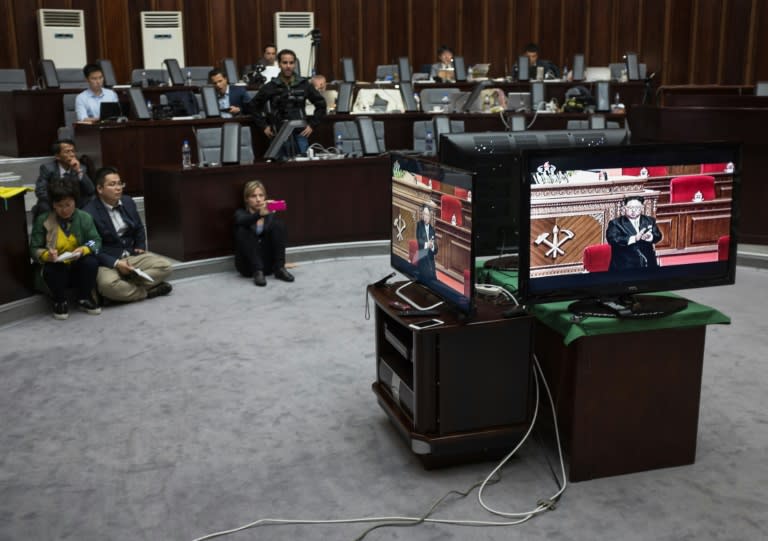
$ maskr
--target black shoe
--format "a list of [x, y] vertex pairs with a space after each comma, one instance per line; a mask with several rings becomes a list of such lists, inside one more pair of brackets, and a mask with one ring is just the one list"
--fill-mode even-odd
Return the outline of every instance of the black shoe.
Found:
[[262, 287], [267, 285], [267, 283], [263, 271], [255, 271], [254, 274], [253, 279], [254, 285]]
[[163, 296], [167, 295], [171, 292], [173, 288], [171, 284], [166, 282], [161, 282], [161, 283], [147, 291], [147, 298], [154, 298], [159, 296]]
[[99, 306], [89, 299], [79, 299], [78, 302], [78, 308], [83, 311], [90, 315], [97, 315], [101, 314], [102, 310]]
[[294, 276], [287, 271], [284, 267], [278, 267], [274, 272], [274, 276], [278, 279], [287, 282], [292, 282], [295, 280]]
[[53, 302], [53, 317], [58, 320], [64, 320], [68, 319], [69, 315], [68, 304], [66, 300], [61, 302]]

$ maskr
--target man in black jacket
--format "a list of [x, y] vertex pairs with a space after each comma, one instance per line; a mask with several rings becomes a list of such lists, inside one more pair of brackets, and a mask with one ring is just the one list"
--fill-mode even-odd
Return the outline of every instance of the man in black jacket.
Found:
[[270, 138], [274, 136], [285, 121], [305, 119], [305, 108], [307, 99], [315, 106], [314, 115], [308, 118], [306, 127], [296, 130], [283, 149], [283, 155], [305, 154], [309, 145], [308, 138], [326, 114], [326, 103], [324, 98], [314, 87], [307, 78], [303, 78], [295, 74], [296, 55], [292, 50], [284, 49], [277, 54], [280, 75], [271, 81], [262, 86], [256, 95], [247, 105], [248, 112], [253, 115], [255, 125]]
[[644, 198], [640, 196], [627, 196], [624, 201], [624, 215], [611, 220], [608, 225], [606, 233], [606, 239], [611, 246], [611, 253], [610, 270], [620, 270], [654, 268], [658, 267], [654, 245], [662, 239], [662, 234], [658, 227], [655, 218], [643, 215], [644, 205]]
[[78, 183], [79, 197], [76, 203], [78, 208], [82, 208], [94, 195], [94, 184], [88, 176], [86, 166], [78, 160], [74, 141], [67, 139], [62, 139], [55, 142], [51, 148], [55, 159], [51, 162], [45, 163], [40, 166], [38, 178], [35, 185], [35, 193], [37, 197], [37, 203], [33, 209], [33, 216], [35, 217], [51, 210], [51, 206], [48, 197], [48, 186], [53, 179], [70, 178]]

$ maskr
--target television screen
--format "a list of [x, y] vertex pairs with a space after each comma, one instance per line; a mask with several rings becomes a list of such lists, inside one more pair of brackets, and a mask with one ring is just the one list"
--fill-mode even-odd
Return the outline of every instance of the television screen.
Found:
[[472, 313], [474, 292], [473, 213], [472, 193], [473, 175], [468, 172], [421, 159], [391, 154], [391, 195], [392, 201], [391, 266], [440, 298], [428, 300], [410, 284], [401, 288], [398, 294], [417, 309], [427, 309], [435, 306], [443, 300], [465, 313]]
[[628, 133], [623, 129], [607, 129], [603, 130], [583, 130], [579, 132], [562, 130], [546, 130], [507, 132], [452, 133], [441, 135], [439, 149], [440, 162], [448, 165], [475, 172], [476, 189], [473, 193], [477, 219], [474, 225], [476, 255], [507, 257], [517, 253], [519, 246], [519, 216], [520, 168], [519, 158], [521, 150], [554, 147], [615, 145], [624, 144]]
[[611, 147], [532, 150], [523, 154], [522, 217], [520, 236], [527, 241], [520, 253], [520, 293], [527, 303], [585, 299], [587, 307], [608, 302], [633, 310], [641, 304], [637, 294], [734, 283], [735, 278], [740, 150], [738, 145], [727, 143], [702, 143], [698, 144], [666, 144]]

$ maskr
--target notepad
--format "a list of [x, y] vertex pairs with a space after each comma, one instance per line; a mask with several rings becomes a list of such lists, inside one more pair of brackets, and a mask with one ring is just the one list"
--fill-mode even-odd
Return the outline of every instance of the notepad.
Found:
[[152, 277], [142, 270], [138, 268], [133, 268], [132, 271], [137, 275], [146, 280], [150, 282], [154, 282], [154, 280]]

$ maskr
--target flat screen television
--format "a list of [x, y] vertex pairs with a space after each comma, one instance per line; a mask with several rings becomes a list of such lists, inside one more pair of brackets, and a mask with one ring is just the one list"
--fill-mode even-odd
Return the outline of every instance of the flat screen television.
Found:
[[732, 143], [699, 143], [695, 144], [664, 144], [611, 147], [531, 150], [524, 153], [522, 160], [523, 176], [520, 213], [526, 217], [520, 225], [520, 237], [526, 240], [520, 253], [519, 278], [520, 295], [525, 303], [574, 300], [570, 310], [580, 314], [643, 317], [661, 315], [683, 308], [686, 304], [668, 296], [644, 294], [691, 288], [732, 284], [735, 278], [738, 206], [740, 178], [740, 146]]
[[473, 186], [473, 173], [397, 153], [391, 155], [391, 195], [392, 205], [391, 228], [391, 266], [411, 280], [398, 289], [398, 295], [417, 309], [431, 309], [445, 302], [461, 312], [470, 315], [473, 310], [474, 284], [474, 264], [473, 241], [474, 208], [471, 197]]
[[472, 193], [473, 205], [477, 208], [473, 231], [475, 235], [476, 256], [494, 256], [513, 259], [519, 249], [520, 177], [520, 152], [524, 149], [531, 149], [556, 147], [618, 145], [626, 143], [628, 133], [623, 129], [573, 131], [559, 130], [544, 130], [513, 132], [442, 133], [439, 144], [440, 163], [475, 172], [475, 189]]

